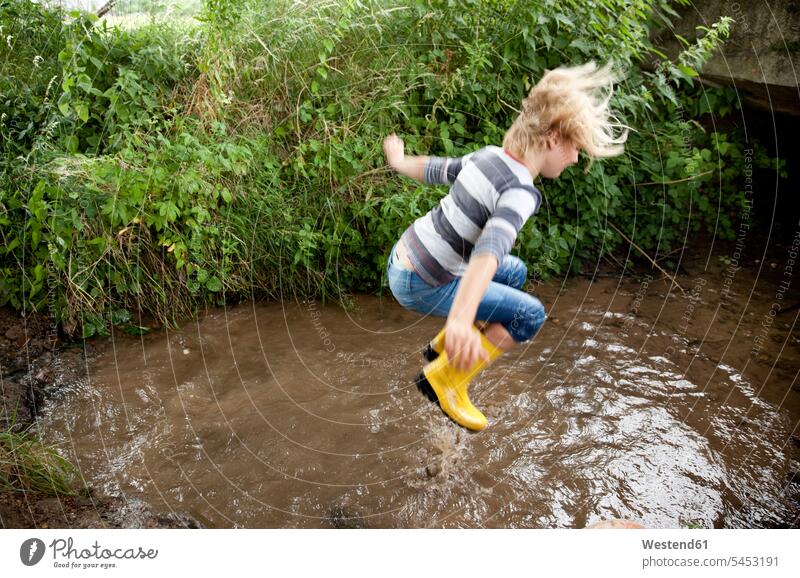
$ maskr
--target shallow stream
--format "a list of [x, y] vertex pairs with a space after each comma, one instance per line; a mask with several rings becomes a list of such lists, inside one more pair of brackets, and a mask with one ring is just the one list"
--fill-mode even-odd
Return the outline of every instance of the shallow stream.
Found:
[[214, 527], [581, 527], [610, 518], [632, 519], [649, 527], [770, 527], [797, 524], [799, 467], [796, 428], [800, 417], [798, 308], [770, 313], [782, 263], [770, 278], [740, 269], [732, 277], [722, 263], [713, 267], [679, 279], [686, 294], [659, 278], [576, 280], [529, 288], [547, 305], [549, 320], [533, 342], [506, 355], [472, 383], [471, 398], [490, 420], [487, 430], [473, 435], [452, 423], [417, 391], [412, 381], [422, 364], [421, 349], [443, 323], [402, 310], [390, 297], [357, 296], [353, 312], [315, 302], [249, 304], [208, 312], [179, 330], [134, 337], [120, 334], [100, 345], [101, 354], [88, 361], [88, 380], [68, 386], [49, 402], [38, 423], [46, 441], [58, 443], [91, 483], [104, 491], [142, 499], [156, 509], [183, 511]]

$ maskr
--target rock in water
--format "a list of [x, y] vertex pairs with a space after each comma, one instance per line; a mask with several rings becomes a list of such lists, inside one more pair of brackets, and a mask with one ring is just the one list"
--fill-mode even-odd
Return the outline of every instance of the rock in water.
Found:
[[644, 526], [634, 521], [622, 519], [611, 519], [598, 522], [587, 527], [586, 529], [645, 529]]

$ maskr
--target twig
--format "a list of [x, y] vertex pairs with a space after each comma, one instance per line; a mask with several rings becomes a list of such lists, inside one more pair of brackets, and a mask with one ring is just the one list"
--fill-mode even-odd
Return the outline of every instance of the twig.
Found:
[[580, 277], [592, 279], [599, 278], [613, 278], [618, 279], [622, 277], [622, 273], [609, 273], [599, 272], [593, 273], [583, 272], [579, 272], [575, 274]]
[[642, 249], [637, 245], [615, 226], [612, 222], [608, 221], [608, 224], [620, 235], [643, 255], [660, 271], [674, 283], [681, 291], [685, 296], [686, 292], [681, 285], [677, 282], [675, 278], [666, 271]]
[[641, 187], [646, 186], [650, 186], [675, 184], [679, 183], [693, 180], [714, 172], [714, 170], [710, 170], [705, 172], [685, 178], [676, 180], [668, 181], [657, 182], [633, 183], [629, 184], [629, 186], [636, 186]]
[[97, 13], [97, 18], [101, 18], [112, 9], [117, 2], [117, 0], [110, 0], [100, 8]]
[[800, 308], [800, 302], [799, 302], [792, 305], [782, 309], [781, 310], [776, 313], [778, 314], [783, 314], [792, 310]]
[[624, 274], [626, 267], [624, 264], [620, 263], [618, 259], [612, 254], [606, 251], [602, 255], [605, 260], [610, 263], [614, 264], [621, 269]]

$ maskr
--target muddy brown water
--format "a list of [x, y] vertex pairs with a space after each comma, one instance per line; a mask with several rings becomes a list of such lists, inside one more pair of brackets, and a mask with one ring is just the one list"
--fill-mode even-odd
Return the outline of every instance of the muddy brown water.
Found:
[[317, 302], [250, 304], [212, 311], [178, 330], [138, 337], [117, 334], [103, 346], [103, 353], [88, 363], [88, 379], [69, 388], [48, 404], [38, 423], [44, 436], [78, 464], [88, 481], [103, 491], [142, 499], [156, 509], [188, 513], [213, 527], [582, 527], [608, 518], [628, 518], [650, 527], [768, 527], [797, 525], [799, 491], [791, 476], [799, 469], [796, 433], [800, 409], [797, 375], [800, 367], [797, 294], [785, 293], [781, 312], [770, 314], [783, 263], [770, 279], [763, 271], [726, 272], [724, 264], [680, 278], [685, 295], [660, 278], [576, 280], [530, 288], [546, 305], [550, 318], [533, 343], [507, 354], [473, 383], [470, 397], [488, 417], [489, 429], [475, 435], [458, 428], [416, 390], [412, 379], [422, 365], [421, 349], [443, 322], [402, 310], [390, 297], [357, 296], [353, 312]]

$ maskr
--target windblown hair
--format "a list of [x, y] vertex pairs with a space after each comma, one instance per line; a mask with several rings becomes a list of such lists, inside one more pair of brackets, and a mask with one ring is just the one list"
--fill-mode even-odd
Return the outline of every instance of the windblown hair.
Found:
[[[613, 83], [618, 80], [612, 72], [610, 63], [600, 69], [593, 61], [579, 66], [558, 68], [547, 72], [531, 90], [522, 103], [522, 111], [505, 134], [502, 145], [514, 154], [524, 156], [529, 148], [545, 147], [548, 134], [552, 131], [560, 131], [563, 138], [571, 139], [592, 159], [616, 156], [622, 153], [629, 128], [616, 121], [608, 106], [613, 90]], [[614, 128], [624, 130], [615, 137]]]

